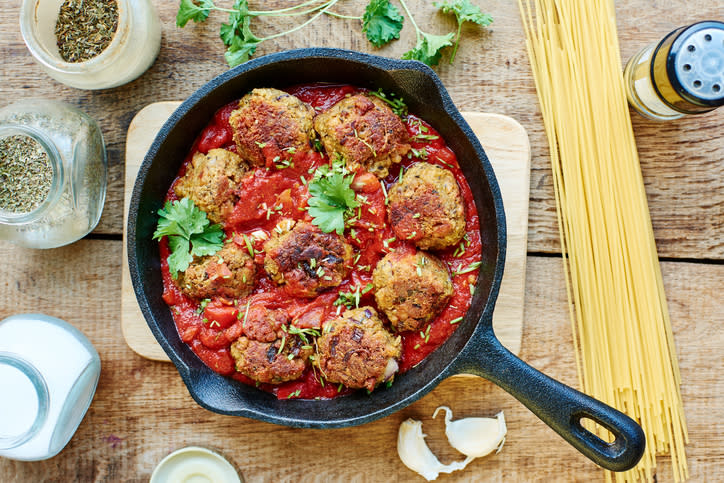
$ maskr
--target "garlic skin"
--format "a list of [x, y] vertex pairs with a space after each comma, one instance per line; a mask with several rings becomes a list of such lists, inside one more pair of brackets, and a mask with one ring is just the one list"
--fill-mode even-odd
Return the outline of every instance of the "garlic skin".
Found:
[[398, 442], [397, 444], [398, 454], [403, 463], [410, 469], [416, 472], [422, 476], [428, 481], [435, 480], [440, 473], [451, 473], [456, 470], [464, 468], [465, 464], [461, 462], [454, 462], [449, 465], [443, 465], [431, 451], [427, 445], [424, 439], [426, 435], [422, 431], [422, 422], [412, 419], [407, 419], [401, 423], [398, 434]]
[[446, 436], [451, 446], [471, 459], [485, 456], [497, 449], [497, 453], [502, 449], [507, 431], [503, 412], [498, 413], [495, 418], [464, 418], [452, 422], [452, 411], [446, 405], [437, 408], [433, 415], [433, 420], [441, 409], [445, 412]]
[[437, 408], [433, 415], [434, 419], [440, 410], [445, 411], [446, 436], [451, 446], [466, 456], [465, 460], [444, 465], [439, 461], [426, 444], [421, 422], [413, 419], [408, 419], [401, 423], [399, 430], [397, 447], [399, 457], [407, 467], [421, 475], [428, 481], [434, 480], [442, 473], [449, 473], [463, 469], [476, 458], [485, 456], [497, 449], [497, 453], [502, 449], [507, 431], [503, 412], [498, 413], [495, 418], [464, 418], [452, 422], [452, 411], [446, 405]]

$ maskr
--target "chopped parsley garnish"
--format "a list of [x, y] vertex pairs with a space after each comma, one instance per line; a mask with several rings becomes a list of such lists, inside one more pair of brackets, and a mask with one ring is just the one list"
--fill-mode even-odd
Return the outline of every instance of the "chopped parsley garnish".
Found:
[[205, 212], [201, 210], [188, 197], [172, 202], [167, 202], [163, 208], [157, 212], [160, 216], [156, 230], [153, 235], [153, 239], [160, 239], [164, 236], [168, 237], [169, 248], [171, 253], [168, 258], [169, 271], [175, 280], [178, 273], [187, 269], [195, 256], [213, 255], [223, 247], [224, 233], [220, 225], [210, 223]]
[[361, 296], [369, 292], [373, 287], [372, 283], [368, 283], [363, 290], [358, 284], [355, 288], [353, 292], [339, 292], [338, 298], [335, 300], [334, 305], [339, 306], [344, 305], [349, 308], [359, 308]]
[[477, 261], [479, 262], [474, 262], [472, 263], [467, 267], [463, 269], [459, 269], [453, 272], [451, 276], [455, 276], [468, 273], [473, 271], [477, 269], [481, 266], [481, 262]]
[[408, 109], [406, 104], [403, 99], [398, 97], [394, 93], [386, 94], [381, 88], [376, 91], [370, 91], [370, 94], [382, 100], [387, 103], [395, 114], [401, 118], [405, 119], [408, 113]]

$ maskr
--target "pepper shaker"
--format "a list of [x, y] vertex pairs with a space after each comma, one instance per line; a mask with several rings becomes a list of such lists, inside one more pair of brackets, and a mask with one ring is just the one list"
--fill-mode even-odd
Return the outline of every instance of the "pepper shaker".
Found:
[[724, 104], [724, 23], [716, 21], [706, 21], [679, 28], [670, 33], [659, 42], [645, 47], [630, 59], [624, 70], [624, 78], [629, 104], [642, 115], [653, 120], [670, 120], [680, 118], [684, 115], [706, 113]]

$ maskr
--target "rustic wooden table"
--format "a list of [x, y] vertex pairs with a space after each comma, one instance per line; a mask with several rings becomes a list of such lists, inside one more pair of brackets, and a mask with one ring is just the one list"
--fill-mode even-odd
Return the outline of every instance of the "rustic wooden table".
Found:
[[[122, 214], [125, 136], [130, 120], [144, 106], [154, 101], [183, 99], [226, 68], [217, 32], [224, 15], [214, 15], [206, 25], [177, 29], [174, 23], [177, 2], [155, 0], [163, 25], [161, 53], [152, 68], [137, 80], [119, 88], [96, 92], [71, 89], [52, 80], [37, 67], [23, 43], [18, 26], [19, 1], [0, 0], [0, 105], [28, 97], [66, 100], [99, 121], [105, 137], [110, 163], [108, 195], [102, 219], [93, 234], [68, 247], [38, 252], [0, 243], [1, 268], [0, 317], [22, 312], [44, 312], [70, 321], [90, 338], [102, 358], [103, 370], [94, 402], [71, 442], [59, 455], [45, 462], [26, 463], [0, 459], [0, 481], [147, 481], [156, 463], [172, 450], [192, 444], [219, 449], [240, 469], [247, 481], [420, 481], [398, 459], [395, 448], [398, 424], [408, 416], [423, 420], [431, 447], [445, 463], [460, 457], [446, 445], [440, 422], [428, 419], [439, 404], [451, 405], [456, 417], [491, 414], [504, 409], [510, 432], [503, 452], [474, 462], [465, 471], [444, 477], [442, 481], [602, 481], [603, 472], [569, 446], [505, 392], [481, 378], [447, 380], [421, 401], [387, 418], [361, 427], [325, 431], [288, 428], [211, 413], [194, 404], [172, 365], [141, 359], [125, 345], [119, 324]], [[724, 378], [724, 299], [721, 295], [724, 276], [724, 109], [707, 114], [662, 124], [633, 115], [633, 119], [674, 328], [682, 375], [682, 390], [691, 440], [687, 450], [692, 482], [724, 479]], [[478, 1], [496, 19], [490, 29], [467, 28], [454, 66], [443, 62], [437, 69], [459, 109], [501, 113], [514, 117], [527, 128], [533, 149], [524, 330], [521, 357], [533, 366], [570, 385], [577, 385], [561, 264], [547, 147], [516, 4], [513, 0]], [[721, 4], [703, 0], [629, 0], [616, 6], [622, 59], [679, 26], [721, 16]], [[312, 27], [262, 45], [257, 55], [303, 46], [328, 46], [354, 49], [397, 57], [415, 41], [409, 25], [398, 42], [377, 52], [362, 38], [357, 21], [321, 18]], [[435, 13], [430, 1], [409, 0], [422, 26], [436, 32], [453, 29], [452, 20]], [[367, 2], [347, 1], [339, 3], [339, 12], [358, 15]], [[668, 458], [659, 458], [658, 481], [672, 481]], [[273, 31], [279, 24], [261, 22], [261, 31]], [[293, 2], [271, 1], [262, 4], [278, 8]]]

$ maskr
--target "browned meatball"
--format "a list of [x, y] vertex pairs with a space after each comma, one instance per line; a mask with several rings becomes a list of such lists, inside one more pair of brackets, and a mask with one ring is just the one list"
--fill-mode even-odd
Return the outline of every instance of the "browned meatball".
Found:
[[447, 304], [453, 293], [453, 285], [446, 265], [433, 255], [419, 251], [414, 252], [396, 251], [387, 255], [379, 261], [373, 273], [373, 283], [375, 290], [375, 298], [378, 306], [387, 316], [394, 328], [399, 331], [418, 330], [437, 316]]
[[302, 297], [314, 297], [324, 290], [339, 285], [347, 275], [348, 267], [351, 263], [353, 251], [351, 246], [335, 233], [324, 233], [316, 226], [308, 222], [288, 220], [282, 220], [274, 231], [271, 238], [264, 244], [265, 256], [264, 267], [273, 281], [280, 285], [286, 285], [287, 292], [292, 295]]
[[190, 296], [198, 299], [209, 298], [213, 296], [222, 296], [232, 298], [240, 298], [249, 294], [254, 286], [256, 278], [256, 267], [246, 248], [242, 248], [232, 240], [228, 240], [220, 251], [213, 255], [201, 257], [196, 257], [184, 273], [179, 276], [179, 286], [183, 292]]
[[237, 154], [224, 149], [212, 149], [205, 155], [199, 152], [195, 154], [183, 177], [179, 180], [174, 189], [177, 196], [190, 198], [199, 208], [207, 213], [208, 219], [215, 223], [223, 222], [225, 218], [230, 212], [238, 198], [235, 193], [248, 167]]
[[365, 388], [371, 391], [380, 383], [391, 379], [398, 370], [397, 360], [401, 353], [401, 344], [400, 337], [393, 337], [384, 327], [376, 311], [371, 307], [362, 307], [357, 309], [347, 310], [342, 316], [332, 320], [324, 326], [323, 334], [318, 339], [319, 354], [314, 363], [329, 382], [341, 383], [350, 388]]
[[302, 375], [307, 366], [308, 359], [313, 351], [312, 347], [305, 344], [298, 336], [287, 336], [272, 342], [260, 342], [243, 336], [231, 345], [230, 352], [235, 361], [237, 371], [258, 382], [276, 384], [297, 379]]
[[388, 210], [390, 222], [397, 238], [410, 240], [423, 249], [441, 249], [457, 244], [465, 233], [465, 221], [464, 206], [458, 185], [453, 175], [449, 170], [427, 163], [421, 162], [415, 164], [404, 173], [402, 181], [395, 183], [389, 190], [389, 203]]
[[243, 325], [243, 333], [250, 339], [262, 342], [272, 342], [283, 337], [285, 332], [283, 328], [288, 326], [290, 318], [285, 309], [269, 309], [263, 306], [253, 304], [245, 314]]
[[280, 90], [269, 88], [253, 89], [240, 100], [238, 109], [232, 112], [229, 120], [239, 155], [253, 165], [270, 167], [281, 160], [290, 159], [297, 150], [309, 150], [313, 132], [313, 122], [314, 112], [313, 108], [296, 97]]
[[386, 177], [391, 163], [399, 163], [403, 155], [407, 154], [410, 149], [408, 134], [404, 124], [385, 102], [377, 98], [360, 94], [345, 98], [315, 118], [314, 125], [329, 156], [338, 153], [344, 157], [349, 169], [356, 172], [362, 167], [380, 178]]

